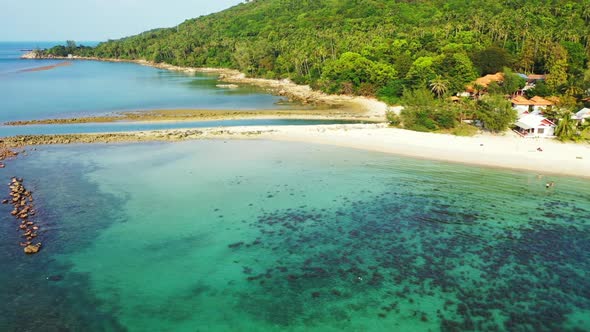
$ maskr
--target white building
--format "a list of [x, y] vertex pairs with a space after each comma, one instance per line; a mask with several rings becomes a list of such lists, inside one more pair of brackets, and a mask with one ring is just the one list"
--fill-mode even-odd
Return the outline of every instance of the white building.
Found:
[[519, 118], [515, 125], [516, 127], [515, 131], [523, 137], [530, 138], [551, 138], [555, 136], [555, 130], [556, 126], [553, 122], [542, 116], [537, 114], [525, 114]]
[[541, 115], [546, 108], [554, 105], [554, 103], [541, 97], [537, 96], [534, 97], [529, 100], [523, 96], [517, 96], [511, 99], [513, 107], [518, 113], [519, 116], [527, 114], [534, 114]]
[[587, 120], [590, 121], [590, 108], [584, 108], [575, 114], [575, 118], [582, 123], [583, 123]]
[[522, 96], [517, 96], [513, 98], [512, 98], [511, 102], [513, 107], [518, 113], [519, 117], [523, 115], [523, 114], [527, 114], [531, 111], [532, 105], [531, 101], [530, 101], [526, 98]]
[[554, 105], [554, 103], [541, 97], [537, 96], [536, 96], [530, 99], [531, 104], [532, 102], [533, 112], [538, 113], [542, 113], [545, 108], [549, 107]]

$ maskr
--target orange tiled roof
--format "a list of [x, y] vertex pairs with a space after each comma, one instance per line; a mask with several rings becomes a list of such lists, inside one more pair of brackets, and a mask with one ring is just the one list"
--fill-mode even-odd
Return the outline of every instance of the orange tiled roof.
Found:
[[546, 77], [546, 75], [534, 74], [532, 74], [527, 76], [527, 78], [530, 80], [544, 80]]
[[522, 96], [517, 96], [513, 98], [512, 98], [511, 102], [515, 105], [533, 105], [533, 103], [529, 100]]
[[504, 80], [504, 76], [503, 73], [497, 73], [495, 74], [490, 74], [480, 78], [476, 79], [475, 84], [478, 84], [487, 87], [490, 83], [495, 82], [500, 82]]
[[467, 85], [466, 87], [466, 91], [472, 93], [475, 91], [475, 85], [479, 85], [484, 87], [484, 89], [488, 87], [490, 83], [495, 82], [502, 82], [504, 79], [503, 73], [500, 72], [495, 74], [490, 74], [479, 78], [472, 84]]
[[530, 101], [536, 106], [551, 106], [555, 104], [543, 98], [538, 96], [536, 96], [530, 99]]

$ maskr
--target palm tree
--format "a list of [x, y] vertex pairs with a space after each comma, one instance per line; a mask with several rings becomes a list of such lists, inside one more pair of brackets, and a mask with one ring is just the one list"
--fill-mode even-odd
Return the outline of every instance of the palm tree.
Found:
[[559, 122], [555, 131], [555, 135], [562, 141], [569, 140], [575, 137], [577, 129], [577, 124], [578, 124], [576, 120], [572, 118], [573, 113], [569, 111], [563, 114], [561, 119]]
[[583, 94], [583, 89], [579, 87], [576, 83], [570, 80], [564, 90], [565, 95], [570, 96], [575, 96]]
[[435, 78], [430, 81], [430, 83], [431, 91], [436, 94], [439, 98], [446, 93], [448, 89], [449, 81], [448, 81], [444, 79], [439, 75], [438, 74]]

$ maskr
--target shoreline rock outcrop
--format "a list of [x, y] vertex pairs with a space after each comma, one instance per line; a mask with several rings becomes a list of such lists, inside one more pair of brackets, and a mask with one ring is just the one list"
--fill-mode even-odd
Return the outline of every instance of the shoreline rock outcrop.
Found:
[[24, 59], [39, 59], [44, 58], [38, 51], [34, 50], [29, 52], [28, 52], [20, 56], [22, 57], [19, 58]]
[[0, 168], [4, 168], [5, 166], [3, 161], [15, 158], [18, 156], [19, 152], [13, 150], [9, 147], [6, 144], [3, 140], [0, 140]]
[[103, 143], [124, 143], [147, 142], [171, 142], [187, 140], [222, 138], [236, 137], [243, 138], [249, 138], [259, 136], [264, 133], [269, 133], [274, 131], [273, 129], [263, 130], [250, 130], [234, 131], [223, 128], [207, 128], [200, 130], [194, 129], [160, 130], [139, 132], [92, 134], [65, 134], [43, 135], [26, 135], [7, 137], [3, 138], [6, 145], [13, 148], [18, 148], [27, 146], [44, 145], [80, 144]]

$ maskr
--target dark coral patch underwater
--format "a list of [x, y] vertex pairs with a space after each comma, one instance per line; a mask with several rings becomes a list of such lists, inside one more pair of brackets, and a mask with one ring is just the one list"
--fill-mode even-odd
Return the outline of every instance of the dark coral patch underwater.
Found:
[[[370, 199], [357, 200], [342, 198], [342, 207], [329, 210], [303, 207], [264, 213], [251, 225], [259, 230], [258, 249], [268, 252], [265, 271], [254, 271], [245, 267], [245, 278], [251, 282], [252, 291], [243, 294], [240, 308], [253, 308], [251, 314], [283, 327], [303, 322], [312, 325], [330, 316], [346, 320], [356, 311], [382, 319], [414, 319], [417, 325], [428, 324], [443, 331], [469, 331], [533, 330], [539, 331], [574, 330], [584, 327], [569, 323], [567, 316], [576, 310], [590, 310], [590, 281], [585, 275], [590, 269], [590, 227], [574, 220], [590, 220], [590, 211], [569, 202], [553, 200], [548, 196], [535, 202], [535, 208], [526, 213], [510, 213], [511, 206], [493, 207], [476, 199], [390, 192], [375, 195]], [[232, 244], [233, 250], [253, 250], [241, 245]]]

